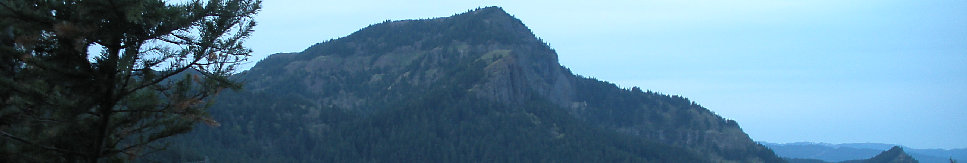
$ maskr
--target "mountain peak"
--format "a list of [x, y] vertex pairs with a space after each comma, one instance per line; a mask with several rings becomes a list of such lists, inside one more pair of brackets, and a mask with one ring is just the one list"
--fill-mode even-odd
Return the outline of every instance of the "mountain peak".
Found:
[[[368, 26], [342, 38], [316, 44], [301, 53], [308, 54], [299, 59], [308, 59], [320, 55], [380, 55], [392, 52], [394, 48], [404, 47], [419, 50], [430, 50], [434, 48], [445, 47], [455, 44], [481, 45], [486, 44], [521, 45], [527, 46], [538, 45], [549, 50], [550, 48], [536, 37], [529, 28], [524, 25], [520, 20], [507, 13], [501, 7], [492, 6], [476, 9], [446, 17], [426, 19], [390, 20]], [[324, 54], [328, 52], [337, 52], [339, 53]]]
[[510, 16], [510, 14], [505, 11], [500, 7], [496, 6], [489, 6], [487, 7], [479, 8], [471, 10], [463, 14], [494, 14], [494, 16]]
[[899, 146], [895, 146], [890, 149], [879, 154], [868, 160], [868, 162], [873, 163], [917, 163], [918, 161], [908, 154]]
[[[494, 20], [500, 21], [496, 23], [509, 23], [515, 26], [524, 26], [524, 24], [515, 17], [504, 10], [500, 7], [494, 6], [490, 6], [488, 7], [478, 8], [461, 14], [457, 14], [452, 17], [480, 19], [484, 19], [489, 21]], [[466, 17], [462, 17], [460, 15], [464, 16]]]
[[903, 147], [898, 146], [894, 146], [890, 149], [886, 151], [889, 152], [902, 153], [904, 152], [902, 148]]
[[493, 36], [494, 41], [501, 42], [509, 42], [516, 43], [521, 42], [534, 43], [538, 42], [536, 37], [528, 27], [524, 23], [501, 8], [493, 6], [475, 9], [464, 13], [454, 15], [443, 19], [450, 22], [444, 23], [452, 28], [449, 30], [456, 30], [466, 32], [485, 34]]
[[[890, 149], [882, 152], [869, 159], [857, 160], [851, 160], [839, 162], [840, 163], [919, 163], [919, 161], [910, 155], [905, 152], [900, 146], [894, 146]], [[792, 162], [800, 162], [798, 161], [789, 161]]]

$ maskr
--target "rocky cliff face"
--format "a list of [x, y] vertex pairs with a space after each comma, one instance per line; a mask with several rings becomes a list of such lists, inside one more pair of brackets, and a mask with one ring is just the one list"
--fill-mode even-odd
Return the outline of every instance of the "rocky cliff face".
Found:
[[346, 37], [317, 44], [300, 53], [276, 54], [260, 62], [251, 70], [243, 74], [249, 90], [256, 92], [282, 92], [309, 102], [313, 105], [336, 108], [350, 112], [367, 114], [380, 112], [388, 107], [381, 104], [409, 101], [413, 92], [424, 92], [437, 88], [460, 88], [457, 94], [464, 94], [510, 106], [519, 106], [532, 101], [548, 101], [567, 113], [592, 125], [705, 154], [711, 159], [726, 162], [771, 162], [782, 161], [769, 150], [751, 140], [734, 121], [724, 119], [704, 108], [682, 97], [665, 95], [648, 91], [621, 89], [613, 84], [575, 75], [559, 64], [555, 51], [534, 36], [524, 24], [498, 7], [487, 7], [448, 17], [419, 20], [389, 21], [369, 26]]

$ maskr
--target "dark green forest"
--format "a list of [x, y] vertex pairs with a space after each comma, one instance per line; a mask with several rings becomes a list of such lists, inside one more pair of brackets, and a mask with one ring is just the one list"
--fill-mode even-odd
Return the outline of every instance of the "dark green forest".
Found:
[[[510, 106], [491, 103], [485, 100], [461, 97], [452, 90], [440, 89], [427, 92], [405, 103], [388, 106], [386, 111], [369, 115], [352, 114], [335, 108], [307, 108], [308, 103], [297, 101], [282, 102], [293, 105], [285, 106], [253, 99], [260, 97], [272, 97], [255, 94], [232, 96], [242, 102], [217, 107], [231, 108], [231, 113], [217, 111], [213, 113], [224, 125], [217, 128], [199, 127], [191, 134], [171, 141], [177, 142], [172, 151], [184, 151], [178, 155], [157, 155], [158, 160], [185, 161], [199, 160], [208, 157], [230, 162], [419, 162], [605, 162], [704, 162], [708, 161], [688, 151], [639, 138], [607, 131], [591, 126], [563, 112], [557, 107], [539, 100], [522, 106]], [[279, 100], [278, 97], [263, 100]], [[219, 140], [214, 142], [202, 140]]]
[[[367, 103], [371, 107], [380, 109], [379, 112], [358, 112], [332, 107], [319, 107], [294, 92], [303, 92], [298, 83], [278, 83], [282, 85], [295, 86], [274, 91], [254, 92], [250, 91], [234, 92], [222, 95], [211, 111], [213, 118], [220, 120], [221, 127], [198, 126], [192, 133], [170, 140], [174, 144], [170, 150], [145, 157], [142, 161], [195, 161], [207, 158], [218, 161], [237, 162], [474, 162], [658, 162], [707, 162], [710, 161], [690, 151], [657, 143], [646, 139], [618, 133], [591, 125], [566, 113], [563, 109], [539, 98], [529, 99], [527, 104], [505, 105], [469, 96], [464, 91], [483, 78], [483, 62], [449, 64], [455, 68], [443, 76], [454, 76], [430, 85], [439, 86], [430, 89], [410, 88], [402, 90], [404, 99], [382, 103]], [[353, 85], [351, 83], [365, 83], [368, 79], [349, 76], [342, 83], [349, 84], [330, 89], [348, 90], [357, 89], [361, 92], [371, 92], [367, 84]]]

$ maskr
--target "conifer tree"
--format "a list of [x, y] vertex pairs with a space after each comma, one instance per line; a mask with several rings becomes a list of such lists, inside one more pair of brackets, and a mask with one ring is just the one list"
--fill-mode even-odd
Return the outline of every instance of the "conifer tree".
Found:
[[1, 0], [0, 5], [0, 162], [96, 162], [129, 160], [147, 152], [162, 149], [164, 145], [157, 142], [163, 138], [187, 132], [198, 122], [218, 125], [207, 116], [206, 108], [213, 102], [211, 97], [226, 88], [239, 88], [240, 84], [230, 79], [237, 66], [246, 60], [252, 51], [242, 45], [255, 26], [254, 16], [260, 9], [260, 0], [190, 0], [186, 2], [172, 2], [164, 0]]

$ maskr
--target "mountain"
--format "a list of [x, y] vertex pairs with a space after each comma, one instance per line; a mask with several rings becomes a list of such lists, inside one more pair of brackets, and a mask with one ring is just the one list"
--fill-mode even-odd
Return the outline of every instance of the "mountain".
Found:
[[[894, 146], [900, 145], [876, 143], [856, 143], [838, 144], [816, 143], [805, 142], [781, 144], [762, 142], [762, 144], [775, 151], [776, 154], [782, 157], [787, 158], [814, 159], [832, 162], [870, 158], [882, 151], [891, 149]], [[921, 162], [926, 163], [948, 163], [950, 159], [959, 160], [967, 160], [967, 149], [920, 149], [905, 147], [905, 151]]]
[[[887, 150], [879, 153], [871, 158], [867, 159], [848, 160], [844, 161], [840, 161], [837, 163], [919, 163], [919, 161], [908, 154], [899, 146], [895, 146]], [[786, 158], [788, 162], [793, 163], [829, 163], [823, 160], [815, 159], [791, 158]]]
[[559, 64], [556, 52], [536, 36], [520, 21], [498, 7], [486, 7], [447, 17], [416, 20], [387, 21], [366, 27], [347, 36], [314, 45], [301, 52], [275, 54], [259, 62], [252, 69], [234, 76], [246, 83], [242, 91], [222, 93], [209, 111], [212, 117], [220, 122], [220, 127], [197, 126], [191, 133], [170, 139], [174, 143], [169, 150], [146, 156], [141, 159], [167, 162], [209, 160], [229, 162], [785, 162], [769, 149], [751, 140], [735, 121], [725, 119], [684, 97], [667, 95], [638, 88], [622, 89], [611, 83], [577, 75]]
[[789, 158], [815, 159], [832, 162], [837, 162], [849, 160], [853, 160], [870, 158], [885, 150], [860, 148], [833, 146], [832, 144], [802, 143], [779, 144], [767, 143], [761, 143], [763, 144], [771, 149], [778, 155], [782, 157]]
[[841, 163], [920, 163], [918, 161], [908, 154], [904, 152], [902, 148], [898, 146], [895, 146], [890, 149], [879, 154], [869, 159], [863, 160], [857, 160], [845, 161]]

